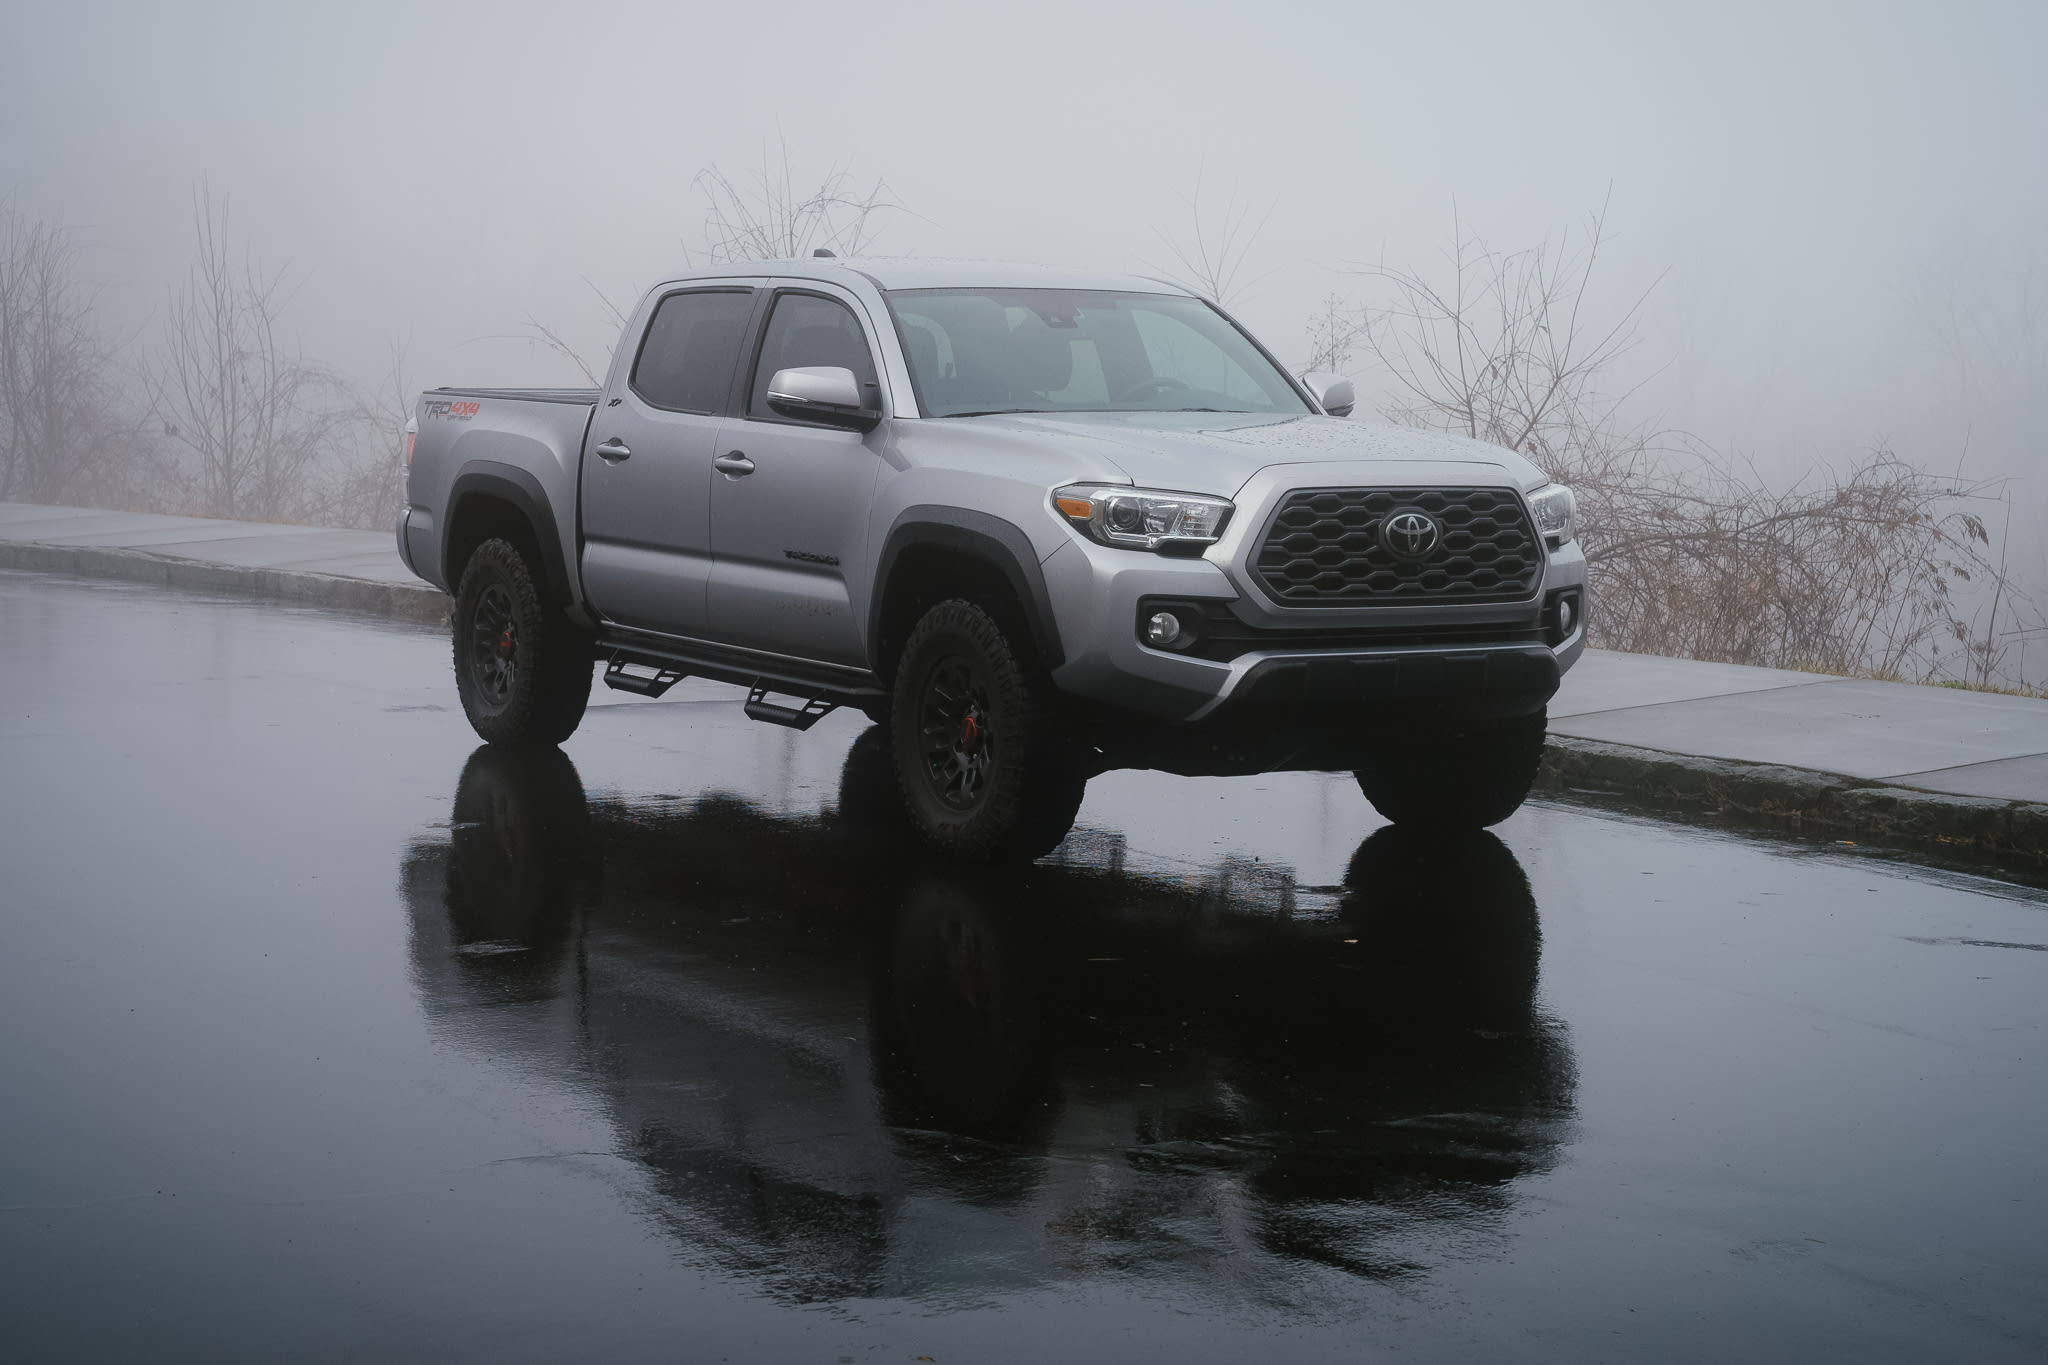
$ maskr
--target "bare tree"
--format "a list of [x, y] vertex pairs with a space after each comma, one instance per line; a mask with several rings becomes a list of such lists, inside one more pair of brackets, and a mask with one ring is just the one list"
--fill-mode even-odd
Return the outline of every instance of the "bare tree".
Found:
[[1157, 233], [1173, 256], [1178, 268], [1159, 269], [1159, 276], [1222, 307], [1228, 308], [1242, 290], [1265, 276], [1246, 281], [1242, 277], [1245, 263], [1275, 208], [1270, 204], [1254, 223], [1251, 206], [1240, 202], [1234, 193], [1226, 199], [1220, 211], [1212, 217], [1203, 208], [1203, 186], [1199, 180], [1187, 203], [1189, 218], [1185, 239], [1161, 231]]
[[[693, 184], [706, 203], [698, 236], [683, 242], [686, 260], [711, 265], [808, 256], [822, 248], [844, 257], [859, 254], [873, 245], [883, 215], [905, 211], [881, 178], [863, 185], [844, 167], [832, 167], [814, 182], [796, 171], [785, 140], [778, 138], [772, 150], [764, 143], [759, 170], [739, 178], [713, 163], [698, 172]], [[586, 277], [584, 281], [601, 305], [600, 319], [590, 330], [607, 332], [607, 348], [601, 353], [578, 346], [568, 330], [529, 315], [524, 333], [569, 362], [590, 386], [600, 386], [610, 363], [611, 347], [626, 325], [626, 312]]]
[[1319, 311], [1311, 317], [1308, 328], [1308, 351], [1301, 368], [1301, 372], [1347, 374], [1364, 326], [1355, 310], [1347, 306], [1341, 295], [1333, 293], [1325, 297]]
[[[1391, 380], [1390, 420], [1468, 436], [1517, 450], [1576, 492], [1594, 599], [1594, 642], [1621, 649], [1756, 664], [1991, 684], [2007, 677], [1996, 641], [2029, 625], [2033, 606], [2007, 581], [1984, 514], [2004, 489], [1930, 474], [1885, 446], [1778, 488], [1748, 463], [1725, 458], [1692, 438], [1626, 416], [1636, 385], [1613, 386], [1617, 364], [1635, 347], [1647, 290], [1596, 321], [1591, 288], [1607, 235], [1602, 208], [1583, 232], [1516, 253], [1498, 253], [1456, 223], [1442, 277], [1378, 265], [1363, 271], [1383, 298], [1353, 315], [1348, 333], [1340, 310], [1330, 306], [1310, 327], [1326, 359], [1354, 339]], [[1988, 602], [1966, 609], [1962, 595], [1989, 586]]]
[[304, 510], [307, 520], [323, 525], [387, 531], [394, 524], [405, 495], [405, 431], [418, 392], [408, 381], [404, 348], [395, 341], [389, 345], [386, 372], [375, 386], [347, 388], [342, 402], [330, 412], [334, 438], [331, 462], [309, 485]]
[[526, 325], [528, 333], [547, 347], [573, 364], [591, 387], [602, 387], [602, 375], [609, 366], [611, 349], [627, 324], [627, 313], [586, 276], [582, 280], [602, 306], [603, 311], [598, 326], [606, 329], [610, 341], [603, 358], [594, 363], [558, 329], [529, 314]]
[[1633, 390], [1613, 394], [1603, 389], [1615, 363], [1637, 346], [1639, 318], [1655, 286], [1641, 292], [1605, 324], [1594, 324], [1586, 307], [1601, 251], [1609, 244], [1604, 207], [1589, 219], [1582, 244], [1570, 235], [1515, 253], [1499, 253], [1464, 228], [1454, 211], [1447, 280], [1440, 282], [1416, 271], [1376, 265], [1359, 272], [1382, 287], [1388, 301], [1362, 311], [1358, 338], [1394, 383], [1395, 395], [1387, 414], [1407, 423], [1448, 430], [1523, 452], [1540, 462], [1576, 461], [1590, 445], [1643, 448], [1650, 434], [1626, 429], [1620, 416]]
[[772, 153], [764, 143], [759, 170], [741, 181], [714, 164], [698, 172], [694, 183], [707, 205], [697, 244], [685, 243], [686, 253], [712, 264], [805, 257], [822, 248], [844, 257], [861, 253], [874, 243], [880, 217], [903, 209], [881, 178], [863, 187], [845, 167], [833, 167], [814, 183], [794, 170], [786, 142], [779, 137]]
[[78, 279], [78, 242], [72, 231], [48, 221], [23, 219], [11, 205], [0, 205], [0, 500], [55, 502], [88, 498], [119, 477], [118, 463], [128, 448], [111, 385], [112, 358], [92, 323], [93, 295]]
[[196, 458], [196, 487], [201, 508], [228, 517], [292, 519], [309, 511], [309, 483], [317, 463], [333, 448], [346, 419], [329, 401], [336, 388], [332, 377], [308, 363], [279, 334], [282, 299], [281, 277], [235, 257], [230, 244], [228, 205], [202, 184], [194, 194], [195, 259], [184, 284], [171, 292], [162, 354], [149, 375], [150, 399], [166, 433]]
[[[1947, 393], [1927, 406], [1928, 415], [1962, 430], [1968, 463], [2015, 473], [2017, 486], [2002, 508], [1998, 576], [1988, 597], [1980, 592], [1972, 610], [1971, 652], [1980, 676], [1996, 673], [2016, 674], [2039, 686], [2044, 680], [2037, 647], [2030, 670], [2027, 645], [2048, 631], [2013, 626], [2001, 609], [2009, 569], [2039, 586], [2048, 581], [2048, 548], [2037, 535], [2016, 546], [2002, 531], [2016, 518], [2023, 528], [2048, 523], [2048, 486], [2028, 476], [2048, 452], [2048, 253], [2036, 241], [2016, 243], [1970, 242], [1967, 250], [1921, 267], [1911, 299], [1915, 331], [1926, 350], [1922, 372], [1942, 376]], [[2018, 550], [2019, 566], [2008, 566], [2007, 551]]]

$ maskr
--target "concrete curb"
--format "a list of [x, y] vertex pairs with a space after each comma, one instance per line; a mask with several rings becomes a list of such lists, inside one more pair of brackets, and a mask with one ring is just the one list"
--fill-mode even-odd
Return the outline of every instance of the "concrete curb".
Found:
[[2017, 862], [2034, 868], [2048, 863], [2048, 804], [1931, 792], [1812, 770], [1701, 757], [1553, 735], [1546, 745], [1538, 788], [1555, 792], [1593, 789], [1760, 817], [1814, 831], [1825, 831]]
[[295, 602], [429, 624], [446, 624], [451, 601], [445, 594], [425, 583], [380, 582], [305, 571], [233, 566], [187, 560], [125, 548], [52, 545], [28, 542], [0, 542], [0, 568], [94, 577]]

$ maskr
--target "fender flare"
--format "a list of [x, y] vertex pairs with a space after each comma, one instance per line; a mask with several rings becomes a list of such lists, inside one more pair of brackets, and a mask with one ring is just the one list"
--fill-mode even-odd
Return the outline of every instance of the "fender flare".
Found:
[[1033, 544], [1021, 529], [1007, 520], [976, 510], [938, 505], [917, 505], [906, 508], [892, 523], [877, 561], [867, 615], [867, 637], [871, 665], [877, 667], [883, 611], [897, 562], [906, 551], [922, 548], [946, 549], [987, 562], [1002, 575], [1025, 614], [1033, 645], [1047, 668], [1056, 668], [1065, 661], [1050, 598]]
[[441, 572], [451, 594], [458, 588], [448, 559], [455, 541], [454, 530], [461, 525], [464, 502], [475, 496], [488, 496], [509, 503], [526, 518], [537, 540], [548, 591], [559, 601], [572, 604], [575, 600], [554, 516], [539, 481], [526, 470], [496, 461], [476, 460], [464, 464], [452, 484], [447, 503], [448, 519], [441, 540]]

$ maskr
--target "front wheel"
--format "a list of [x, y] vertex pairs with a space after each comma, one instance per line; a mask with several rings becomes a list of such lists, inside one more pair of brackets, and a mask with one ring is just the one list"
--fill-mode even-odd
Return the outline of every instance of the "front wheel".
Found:
[[453, 660], [461, 703], [476, 733], [489, 743], [518, 748], [561, 744], [576, 730], [585, 709], [592, 681], [593, 657], [589, 638], [541, 595], [536, 570], [513, 544], [501, 538], [486, 541], [473, 552], [460, 579], [453, 616]]
[[1430, 734], [1386, 739], [1372, 748], [1367, 763], [1353, 773], [1363, 793], [1381, 815], [1396, 824], [1441, 829], [1476, 829], [1497, 824], [1515, 812], [1526, 798], [1538, 775], [1546, 730], [1546, 713], [1540, 711], [1530, 716], [1475, 723]]
[[897, 779], [913, 823], [927, 842], [944, 852], [976, 861], [1029, 861], [1057, 847], [1072, 826], [1086, 782], [1057, 741], [1044, 704], [1050, 684], [1032, 675], [993, 617], [974, 603], [951, 599], [932, 608], [913, 628], [897, 668], [890, 729]]

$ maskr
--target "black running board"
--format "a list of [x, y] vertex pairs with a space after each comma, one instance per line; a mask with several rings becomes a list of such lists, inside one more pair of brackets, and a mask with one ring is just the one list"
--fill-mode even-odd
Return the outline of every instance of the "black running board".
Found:
[[[887, 694], [865, 670], [806, 661], [714, 644], [609, 627], [600, 636], [597, 648], [606, 661], [604, 680], [607, 687], [655, 699], [688, 676], [743, 686], [748, 690], [745, 713], [754, 719], [805, 731], [840, 705], [869, 710], [887, 701]], [[795, 706], [766, 700], [771, 695], [795, 700]]]
[[[684, 670], [658, 663], [644, 663], [617, 655], [608, 660], [603, 680], [606, 687], [652, 698], [658, 698], [678, 682], [688, 676]], [[637, 673], [627, 671], [631, 667], [643, 668], [649, 672]]]
[[816, 696], [801, 698], [801, 706], [794, 708], [766, 701], [771, 689], [757, 683], [750, 688], [744, 710], [746, 715], [755, 720], [784, 726], [805, 732], [826, 715], [838, 708], [838, 703]]

